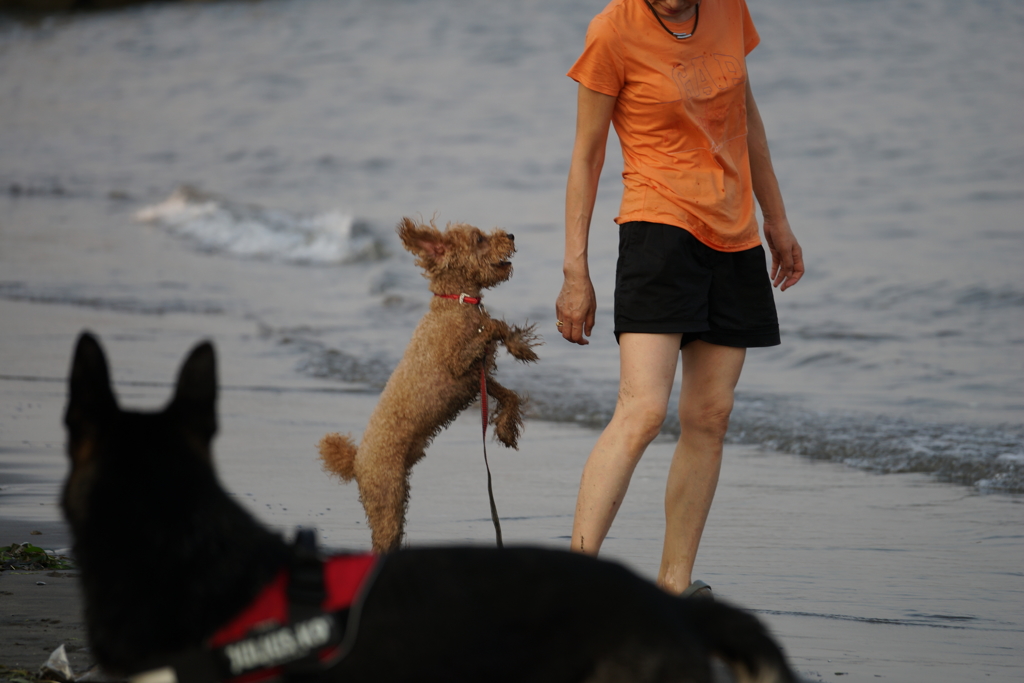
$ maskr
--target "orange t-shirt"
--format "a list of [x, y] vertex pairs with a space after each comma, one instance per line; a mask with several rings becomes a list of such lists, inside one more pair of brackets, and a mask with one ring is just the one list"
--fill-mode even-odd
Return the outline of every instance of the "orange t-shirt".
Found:
[[[617, 223], [648, 221], [683, 227], [708, 246], [719, 251], [740, 251], [761, 245], [754, 208], [747, 144], [745, 57], [760, 41], [744, 0], [701, 0], [698, 25], [692, 38], [679, 40], [668, 34], [643, 0], [613, 0], [589, 24], [584, 51], [567, 74], [587, 88], [617, 98], [612, 120], [622, 146], [624, 191]], [[665, 23], [674, 32], [690, 32], [693, 19], [683, 24]]]

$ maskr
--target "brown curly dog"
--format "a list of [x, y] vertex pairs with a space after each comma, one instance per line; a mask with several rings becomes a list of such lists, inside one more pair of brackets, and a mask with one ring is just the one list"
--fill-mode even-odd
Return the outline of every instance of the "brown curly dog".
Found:
[[409, 497], [409, 478], [412, 466], [421, 459], [431, 440], [477, 398], [480, 392], [482, 366], [486, 373], [486, 391], [500, 405], [491, 418], [498, 440], [514, 449], [523, 426], [520, 396], [493, 379], [497, 341], [502, 343], [513, 357], [526, 363], [538, 360], [532, 348], [540, 343], [532, 325], [522, 328], [491, 318], [480, 303], [481, 291], [511, 278], [512, 266], [508, 260], [515, 251], [513, 235], [497, 229], [488, 234], [468, 224], [449, 224], [445, 231], [404, 218], [396, 230], [405, 248], [415, 255], [434, 295], [428, 312], [416, 328], [403, 357], [386, 384], [358, 448], [350, 436], [335, 433], [326, 435], [317, 445], [326, 470], [348, 482], [355, 477], [371, 531], [373, 550], [386, 553], [400, 547]]

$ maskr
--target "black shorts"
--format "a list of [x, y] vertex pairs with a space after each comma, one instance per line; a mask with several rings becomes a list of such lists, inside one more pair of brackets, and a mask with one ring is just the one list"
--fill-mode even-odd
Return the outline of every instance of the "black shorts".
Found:
[[646, 222], [630, 222], [621, 225], [614, 302], [615, 339], [623, 332], [658, 333], [683, 333], [681, 347], [696, 339], [719, 345], [744, 348], [773, 346], [780, 344], [779, 327], [771, 283], [767, 273], [765, 252], [762, 246], [739, 252], [723, 252], [715, 250], [702, 243], [686, 230], [675, 226]]

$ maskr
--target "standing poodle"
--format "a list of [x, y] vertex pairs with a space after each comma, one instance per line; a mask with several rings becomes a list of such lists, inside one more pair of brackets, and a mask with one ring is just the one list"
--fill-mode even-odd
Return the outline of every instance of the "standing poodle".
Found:
[[434, 296], [428, 312], [416, 328], [403, 357], [387, 383], [358, 447], [348, 435], [328, 434], [317, 445], [326, 470], [348, 482], [355, 477], [371, 531], [374, 552], [394, 551], [401, 543], [409, 496], [409, 478], [412, 466], [421, 458], [432, 439], [478, 397], [482, 372], [486, 375], [486, 393], [500, 405], [491, 418], [498, 440], [515, 449], [522, 426], [521, 397], [494, 380], [496, 342], [501, 342], [512, 356], [525, 363], [538, 360], [532, 348], [539, 343], [533, 325], [522, 328], [491, 318], [481, 304], [481, 291], [511, 278], [512, 266], [508, 260], [515, 251], [513, 235], [497, 229], [488, 234], [468, 224], [449, 224], [445, 231], [404, 218], [396, 230], [405, 248], [418, 257], [416, 263], [424, 270]]

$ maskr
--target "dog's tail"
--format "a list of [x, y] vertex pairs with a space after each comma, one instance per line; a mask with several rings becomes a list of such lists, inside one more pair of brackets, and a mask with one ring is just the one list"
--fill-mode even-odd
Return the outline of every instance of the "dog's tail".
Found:
[[797, 678], [787, 662], [783, 653], [761, 622], [753, 615], [711, 599], [701, 598], [686, 598], [694, 620], [710, 650], [728, 666], [737, 682], [744, 683], [797, 683]]
[[325, 470], [338, 476], [345, 481], [351, 481], [355, 476], [355, 458], [357, 447], [355, 443], [349, 435], [343, 435], [336, 433], [331, 433], [323, 437], [317, 446]]

